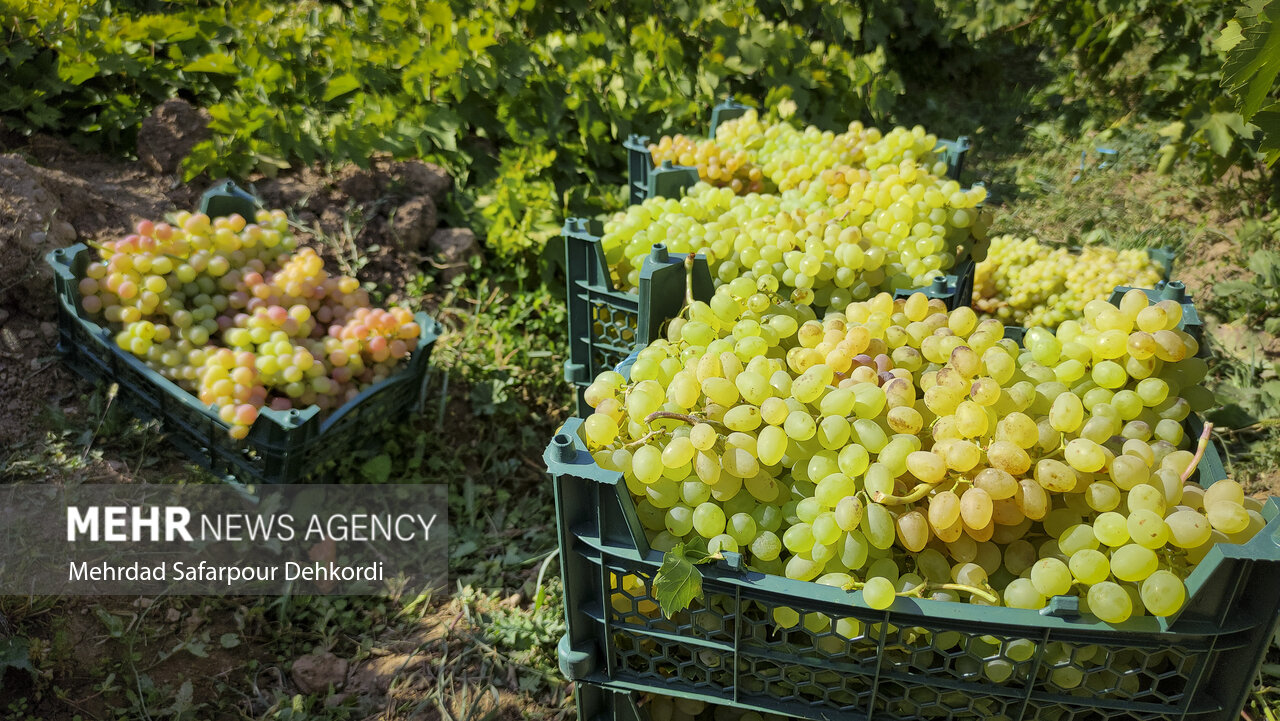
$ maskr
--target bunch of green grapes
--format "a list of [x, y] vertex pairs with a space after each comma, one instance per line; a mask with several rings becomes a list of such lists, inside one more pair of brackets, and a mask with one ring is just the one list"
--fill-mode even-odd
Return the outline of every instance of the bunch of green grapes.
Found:
[[614, 216], [605, 225], [601, 244], [618, 285], [625, 290], [637, 287], [640, 271], [653, 243], [665, 243], [670, 251], [704, 253], [719, 283], [745, 278], [767, 293], [782, 292], [796, 302], [834, 308], [871, 297], [876, 291], [925, 286], [954, 266], [958, 255], [972, 252], [972, 240], [983, 232], [978, 207], [985, 197], [983, 188], [962, 190], [958, 183], [923, 172], [907, 160], [901, 165], [882, 166], [874, 171], [827, 171], [804, 191], [736, 196], [731, 190], [698, 183], [682, 198], [651, 198]]
[[87, 265], [78, 286], [83, 311], [116, 331], [115, 343], [216, 410], [233, 438], [244, 439], [264, 406], [280, 410], [315, 405], [323, 409], [336, 408], [388, 376], [415, 349], [421, 330], [407, 308], [372, 309], [367, 294], [353, 277], [327, 275], [321, 259], [312, 248], [299, 248], [282, 211], [258, 211], [255, 224], [238, 215], [211, 219], [203, 213], [180, 212], [169, 222], [140, 221], [131, 235], [97, 246], [99, 258]]
[[[1083, 320], [1028, 334], [1025, 349], [1003, 337], [1003, 324], [964, 307], [951, 312], [920, 293], [899, 301], [883, 293], [817, 319], [809, 306], [770, 299], [741, 277], [719, 287], [709, 303], [695, 302], [669, 326], [668, 335], [640, 351], [627, 379], [613, 371], [601, 374], [585, 392], [594, 411], [583, 423], [583, 436], [598, 466], [621, 473], [656, 550], [700, 540], [712, 551], [740, 551], [755, 571], [859, 591], [865, 605], [887, 609], [899, 595], [1039, 610], [1055, 595], [1077, 596], [1084, 611], [1116, 624], [1135, 614], [1174, 615], [1185, 603], [1183, 580], [1216, 543], [1244, 543], [1264, 525], [1260, 504], [1227, 479], [1205, 489], [1184, 482], [1195, 470], [1181, 421], [1213, 400], [1201, 384], [1207, 370], [1194, 338], [1178, 329], [1182, 306], [1133, 291], [1116, 307], [1100, 301], [1086, 305]], [[772, 623], [863, 639], [861, 622], [774, 608]]]
[[939, 176], [946, 174], [946, 166], [935, 159], [938, 138], [919, 126], [910, 129], [898, 127], [883, 135], [879, 130], [856, 121], [850, 124], [845, 132], [835, 133], [810, 126], [800, 129], [785, 121], [777, 120], [765, 122], [754, 109], [739, 117], [722, 123], [716, 128], [715, 139], [718, 145], [745, 153], [762, 169], [764, 176], [780, 190], [804, 189], [825, 171], [873, 170], [884, 165], [898, 165], [906, 159]]
[[766, 189], [766, 182], [762, 171], [752, 163], [745, 151], [731, 151], [723, 148], [711, 139], [697, 139], [678, 134], [674, 136], [663, 136], [658, 143], [650, 144], [649, 149], [654, 167], [659, 166], [666, 160], [676, 165], [696, 167], [702, 180], [716, 187], [726, 187], [738, 194], [761, 192]]
[[1005, 235], [991, 239], [986, 259], [977, 265], [972, 306], [1004, 322], [1028, 326], [1054, 327], [1062, 321], [1080, 319], [1086, 303], [1095, 299], [1105, 299], [1116, 286], [1151, 287], [1162, 278], [1160, 268], [1143, 250], [1120, 250], [1099, 246], [1087, 246], [1074, 253], [1063, 247], [1048, 246], [1033, 238], [1020, 239]]

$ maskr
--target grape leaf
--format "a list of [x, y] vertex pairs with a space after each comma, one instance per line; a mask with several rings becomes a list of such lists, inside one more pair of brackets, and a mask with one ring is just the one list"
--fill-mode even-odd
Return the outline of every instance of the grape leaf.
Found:
[[685, 544], [680, 543], [664, 554], [663, 562], [654, 579], [653, 586], [653, 593], [664, 615], [669, 618], [679, 611], [686, 609], [693, 600], [702, 595], [702, 575], [695, 565], [718, 559], [718, 555], [710, 555], [686, 548]]
[[1263, 132], [1259, 149], [1264, 155], [1268, 165], [1274, 165], [1280, 158], [1280, 102], [1272, 104], [1261, 110], [1251, 118], [1251, 122]]
[[26, 638], [11, 637], [0, 639], [0, 676], [3, 676], [5, 669], [10, 668], [25, 670], [34, 675], [36, 672], [30, 662], [28, 642]]
[[360, 87], [360, 81], [351, 73], [345, 73], [330, 80], [326, 86], [326, 90], [323, 96], [323, 101], [328, 101], [352, 91]]
[[204, 55], [182, 67], [183, 72], [199, 72], [229, 74], [236, 71], [235, 59], [226, 53], [215, 52]]
[[1223, 67], [1223, 87], [1236, 96], [1241, 114], [1248, 120], [1261, 109], [1271, 91], [1280, 72], [1280, 3], [1273, 0], [1251, 0], [1238, 10], [1236, 19], [1229, 23], [1216, 46], [1230, 49]]

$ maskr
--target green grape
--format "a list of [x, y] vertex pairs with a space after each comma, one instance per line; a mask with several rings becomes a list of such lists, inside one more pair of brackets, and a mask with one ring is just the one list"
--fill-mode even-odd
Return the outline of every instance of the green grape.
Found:
[[896, 538], [896, 532], [894, 520], [888, 509], [877, 503], [871, 503], [865, 510], [860, 528], [872, 547], [880, 549], [887, 549], [892, 546]]
[[1126, 524], [1129, 535], [1134, 543], [1146, 548], [1154, 550], [1161, 548], [1165, 545], [1169, 537], [1169, 528], [1159, 513], [1144, 509], [1130, 511]]
[[1102, 621], [1113, 624], [1121, 623], [1129, 618], [1133, 610], [1132, 600], [1127, 592], [1119, 584], [1109, 581], [1104, 581], [1090, 587], [1087, 593], [1087, 601], [1090, 611]]
[[810, 550], [815, 542], [810, 524], [803, 522], [799, 522], [786, 529], [782, 537], [782, 541], [787, 550], [794, 554], [804, 553]]
[[859, 527], [864, 511], [864, 505], [861, 499], [856, 496], [849, 494], [842, 498], [835, 506], [834, 517], [839, 528], [845, 532], [853, 531]]
[[726, 526], [725, 512], [715, 502], [704, 502], [694, 509], [693, 516], [693, 526], [700, 536], [709, 539], [723, 533]]
[[1005, 588], [1003, 594], [1004, 604], [1009, 607], [1036, 610], [1044, 607], [1046, 602], [1045, 595], [1039, 591], [1030, 578], [1014, 578]]
[[1164, 519], [1169, 531], [1169, 542], [1178, 548], [1189, 549], [1197, 548], [1208, 542], [1213, 529], [1208, 519], [1202, 514], [1197, 511], [1188, 509], [1178, 509]]
[[743, 513], [739, 512], [730, 517], [726, 525], [726, 531], [741, 547], [750, 544], [757, 534], [757, 527], [754, 518], [748, 513]]
[[1072, 574], [1077, 581], [1088, 586], [1105, 581], [1110, 576], [1110, 563], [1106, 555], [1095, 549], [1080, 549], [1071, 555], [1068, 565]]
[[1049, 413], [1049, 421], [1053, 428], [1059, 432], [1068, 433], [1076, 431], [1084, 421], [1084, 408], [1079, 398], [1072, 393], [1065, 393], [1058, 396], [1055, 400]]
[[1122, 546], [1130, 541], [1130, 535], [1127, 517], [1115, 512], [1103, 512], [1093, 522], [1094, 533], [1100, 542], [1113, 548]]
[[1054, 558], [1043, 558], [1032, 566], [1030, 579], [1036, 591], [1046, 597], [1068, 594], [1073, 580], [1068, 565]]
[[1248, 512], [1242, 506], [1230, 501], [1220, 501], [1212, 502], [1206, 492], [1206, 516], [1213, 529], [1229, 535], [1239, 533], [1248, 528], [1250, 521]]
[[1144, 580], [1140, 587], [1140, 594], [1143, 604], [1148, 612], [1156, 616], [1171, 616], [1183, 607], [1186, 597], [1185, 587], [1182, 580], [1172, 572], [1165, 570], [1157, 570]]
[[750, 551], [755, 558], [762, 561], [771, 561], [778, 558], [782, 548], [782, 544], [778, 537], [771, 531], [766, 530], [761, 532], [749, 544]]
[[867, 579], [862, 589], [862, 597], [867, 606], [875, 610], [882, 610], [887, 609], [892, 605], [896, 595], [893, 583], [888, 579], [880, 577], [873, 577]]
[[1128, 544], [1113, 550], [1111, 558], [1111, 567], [1113, 575], [1120, 580], [1132, 582], [1140, 581], [1148, 577], [1158, 569], [1158, 559], [1154, 551], [1136, 544]]
[[1082, 438], [1076, 438], [1067, 443], [1064, 453], [1065, 461], [1075, 470], [1089, 473], [1101, 470], [1106, 463], [1106, 456], [1102, 448], [1095, 442]]

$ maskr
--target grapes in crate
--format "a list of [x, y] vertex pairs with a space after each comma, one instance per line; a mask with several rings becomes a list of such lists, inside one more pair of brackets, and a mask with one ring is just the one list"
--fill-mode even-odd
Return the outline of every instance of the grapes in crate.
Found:
[[416, 347], [421, 331], [408, 308], [374, 309], [356, 278], [329, 275], [314, 249], [298, 246], [282, 211], [259, 211], [253, 223], [238, 215], [211, 219], [202, 213], [179, 212], [170, 222], [139, 221], [134, 234], [96, 246], [99, 257], [85, 267], [79, 286], [82, 310], [116, 332], [115, 343], [216, 410], [233, 438], [244, 438], [263, 407], [284, 410], [314, 405], [329, 411], [354, 398], [364, 389], [389, 376]]
[[719, 284], [740, 279], [754, 283], [762, 293], [781, 293], [798, 303], [840, 308], [854, 300], [866, 300], [877, 292], [924, 286], [944, 275], [966, 256], [982, 257], [973, 244], [984, 239], [986, 219], [978, 210], [986, 195], [984, 188], [963, 189], [958, 182], [945, 178], [946, 166], [933, 155], [938, 139], [921, 128], [896, 128], [885, 134], [856, 122], [838, 134], [776, 121], [767, 122], [752, 111], [718, 126], [714, 141], [668, 136], [651, 146], [654, 162], [667, 160], [696, 165], [702, 180], [681, 198], [650, 198], [607, 221], [601, 241], [613, 278], [622, 290], [636, 289], [643, 262], [654, 243], [665, 243], [670, 251], [704, 253]]
[[1054, 327], [1065, 320], [1077, 320], [1082, 317], [1086, 303], [1095, 299], [1106, 298], [1116, 286], [1151, 288], [1162, 278], [1160, 268], [1144, 250], [1118, 250], [1103, 246], [1087, 246], [1077, 249], [1047, 245], [1034, 238], [1020, 239], [1005, 235], [991, 238], [986, 259], [977, 264], [972, 302], [974, 308], [1003, 322], [1026, 326]]
[[[1085, 305], [1082, 321], [1065, 321], [1054, 334], [1033, 328], [1023, 349], [1003, 337], [1003, 326], [964, 307], [951, 311], [919, 294], [897, 302], [885, 293], [817, 319], [810, 307], [783, 302], [760, 303], [751, 289], [726, 283], [708, 303], [695, 302], [669, 326], [668, 335], [639, 352], [627, 379], [613, 370], [600, 375], [585, 392], [594, 412], [583, 422], [583, 437], [600, 467], [621, 472], [654, 549], [667, 552], [681, 545], [741, 553], [754, 571], [856, 590], [871, 609], [889, 608], [899, 596], [1040, 610], [1055, 596], [1075, 596], [1083, 611], [1112, 624], [1137, 615], [1174, 616], [1187, 601], [1184, 580], [1216, 543], [1244, 543], [1265, 525], [1260, 504], [1231, 479], [1203, 487], [1190, 482], [1208, 438], [1188, 438], [1182, 421], [1213, 402], [1201, 384], [1207, 370], [1194, 338], [1177, 329], [1183, 309], [1173, 301], [1150, 302], [1140, 290], [1125, 294], [1118, 308], [1100, 300]], [[794, 627], [802, 617], [790, 608], [775, 608], [771, 617], [777, 626]], [[623, 579], [622, 588], [642, 589], [635, 579]]]

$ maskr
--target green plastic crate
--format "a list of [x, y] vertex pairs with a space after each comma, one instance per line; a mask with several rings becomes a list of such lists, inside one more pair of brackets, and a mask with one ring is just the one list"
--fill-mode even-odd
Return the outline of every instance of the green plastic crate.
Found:
[[894, 295], [895, 298], [905, 298], [917, 292], [923, 293], [931, 299], [942, 299], [950, 311], [959, 307], [971, 305], [977, 264], [971, 259], [966, 259], [956, 263], [955, 273], [935, 278], [929, 287], [897, 290]]
[[418, 405], [424, 393], [431, 349], [442, 328], [423, 312], [414, 316], [421, 329], [419, 344], [401, 371], [371, 387], [322, 419], [318, 407], [285, 411], [263, 409], [245, 439], [237, 441], [228, 435], [229, 426], [208, 406], [116, 345], [113, 332], [88, 317], [81, 308], [78, 279], [95, 256], [87, 246], [79, 244], [50, 252], [45, 258], [53, 269], [58, 297], [59, 350], [68, 366], [88, 381], [119, 384], [118, 400], [140, 417], [163, 421], [167, 439], [192, 460], [215, 474], [247, 483], [293, 483], [305, 478], [327, 462], [351, 453], [376, 440], [383, 424], [401, 421]]
[[[1111, 719], [1236, 721], [1276, 629], [1280, 604], [1280, 506], [1274, 498], [1263, 508], [1268, 524], [1249, 544], [1216, 546], [1188, 579], [1188, 604], [1175, 618], [1138, 617], [1114, 627], [1080, 614], [1074, 598], [1061, 598], [1044, 612], [900, 598], [888, 611], [871, 610], [857, 592], [744, 571], [738, 553], [702, 569], [703, 599], [668, 621], [653, 604], [652, 585], [663, 556], [650, 548], [621, 474], [598, 468], [580, 436], [582, 419], [572, 418], [554, 438], [543, 456], [554, 481], [568, 631], [559, 644], [560, 666], [566, 677], [621, 692], [648, 691], [815, 720], [978, 718], [1020, 720]], [[802, 624], [781, 633], [768, 620], [776, 608], [791, 608], [807, 619], [854, 619], [861, 624], [848, 638]], [[1013, 672], [1003, 683], [983, 679], [983, 659], [1008, 660]], [[1008, 643], [1021, 638], [1035, 643], [1033, 656], [1017, 662], [1004, 654]], [[643, 590], [623, 591], [622, 576], [639, 578]], [[1204, 482], [1217, 480], [1200, 471]]]
[[[688, 274], [684, 266], [686, 254], [668, 253], [664, 244], [657, 244], [642, 267], [638, 294], [617, 290], [612, 280], [600, 239], [602, 228], [600, 223], [581, 218], [570, 218], [562, 228], [566, 254], [569, 356], [564, 365], [565, 379], [578, 387], [578, 412], [588, 411], [581, 393], [600, 373], [617, 365], [639, 344], [646, 345], [660, 335], [662, 326], [684, 307]], [[695, 299], [709, 301], [713, 292], [712, 280], [705, 258], [695, 255], [692, 294]]]

